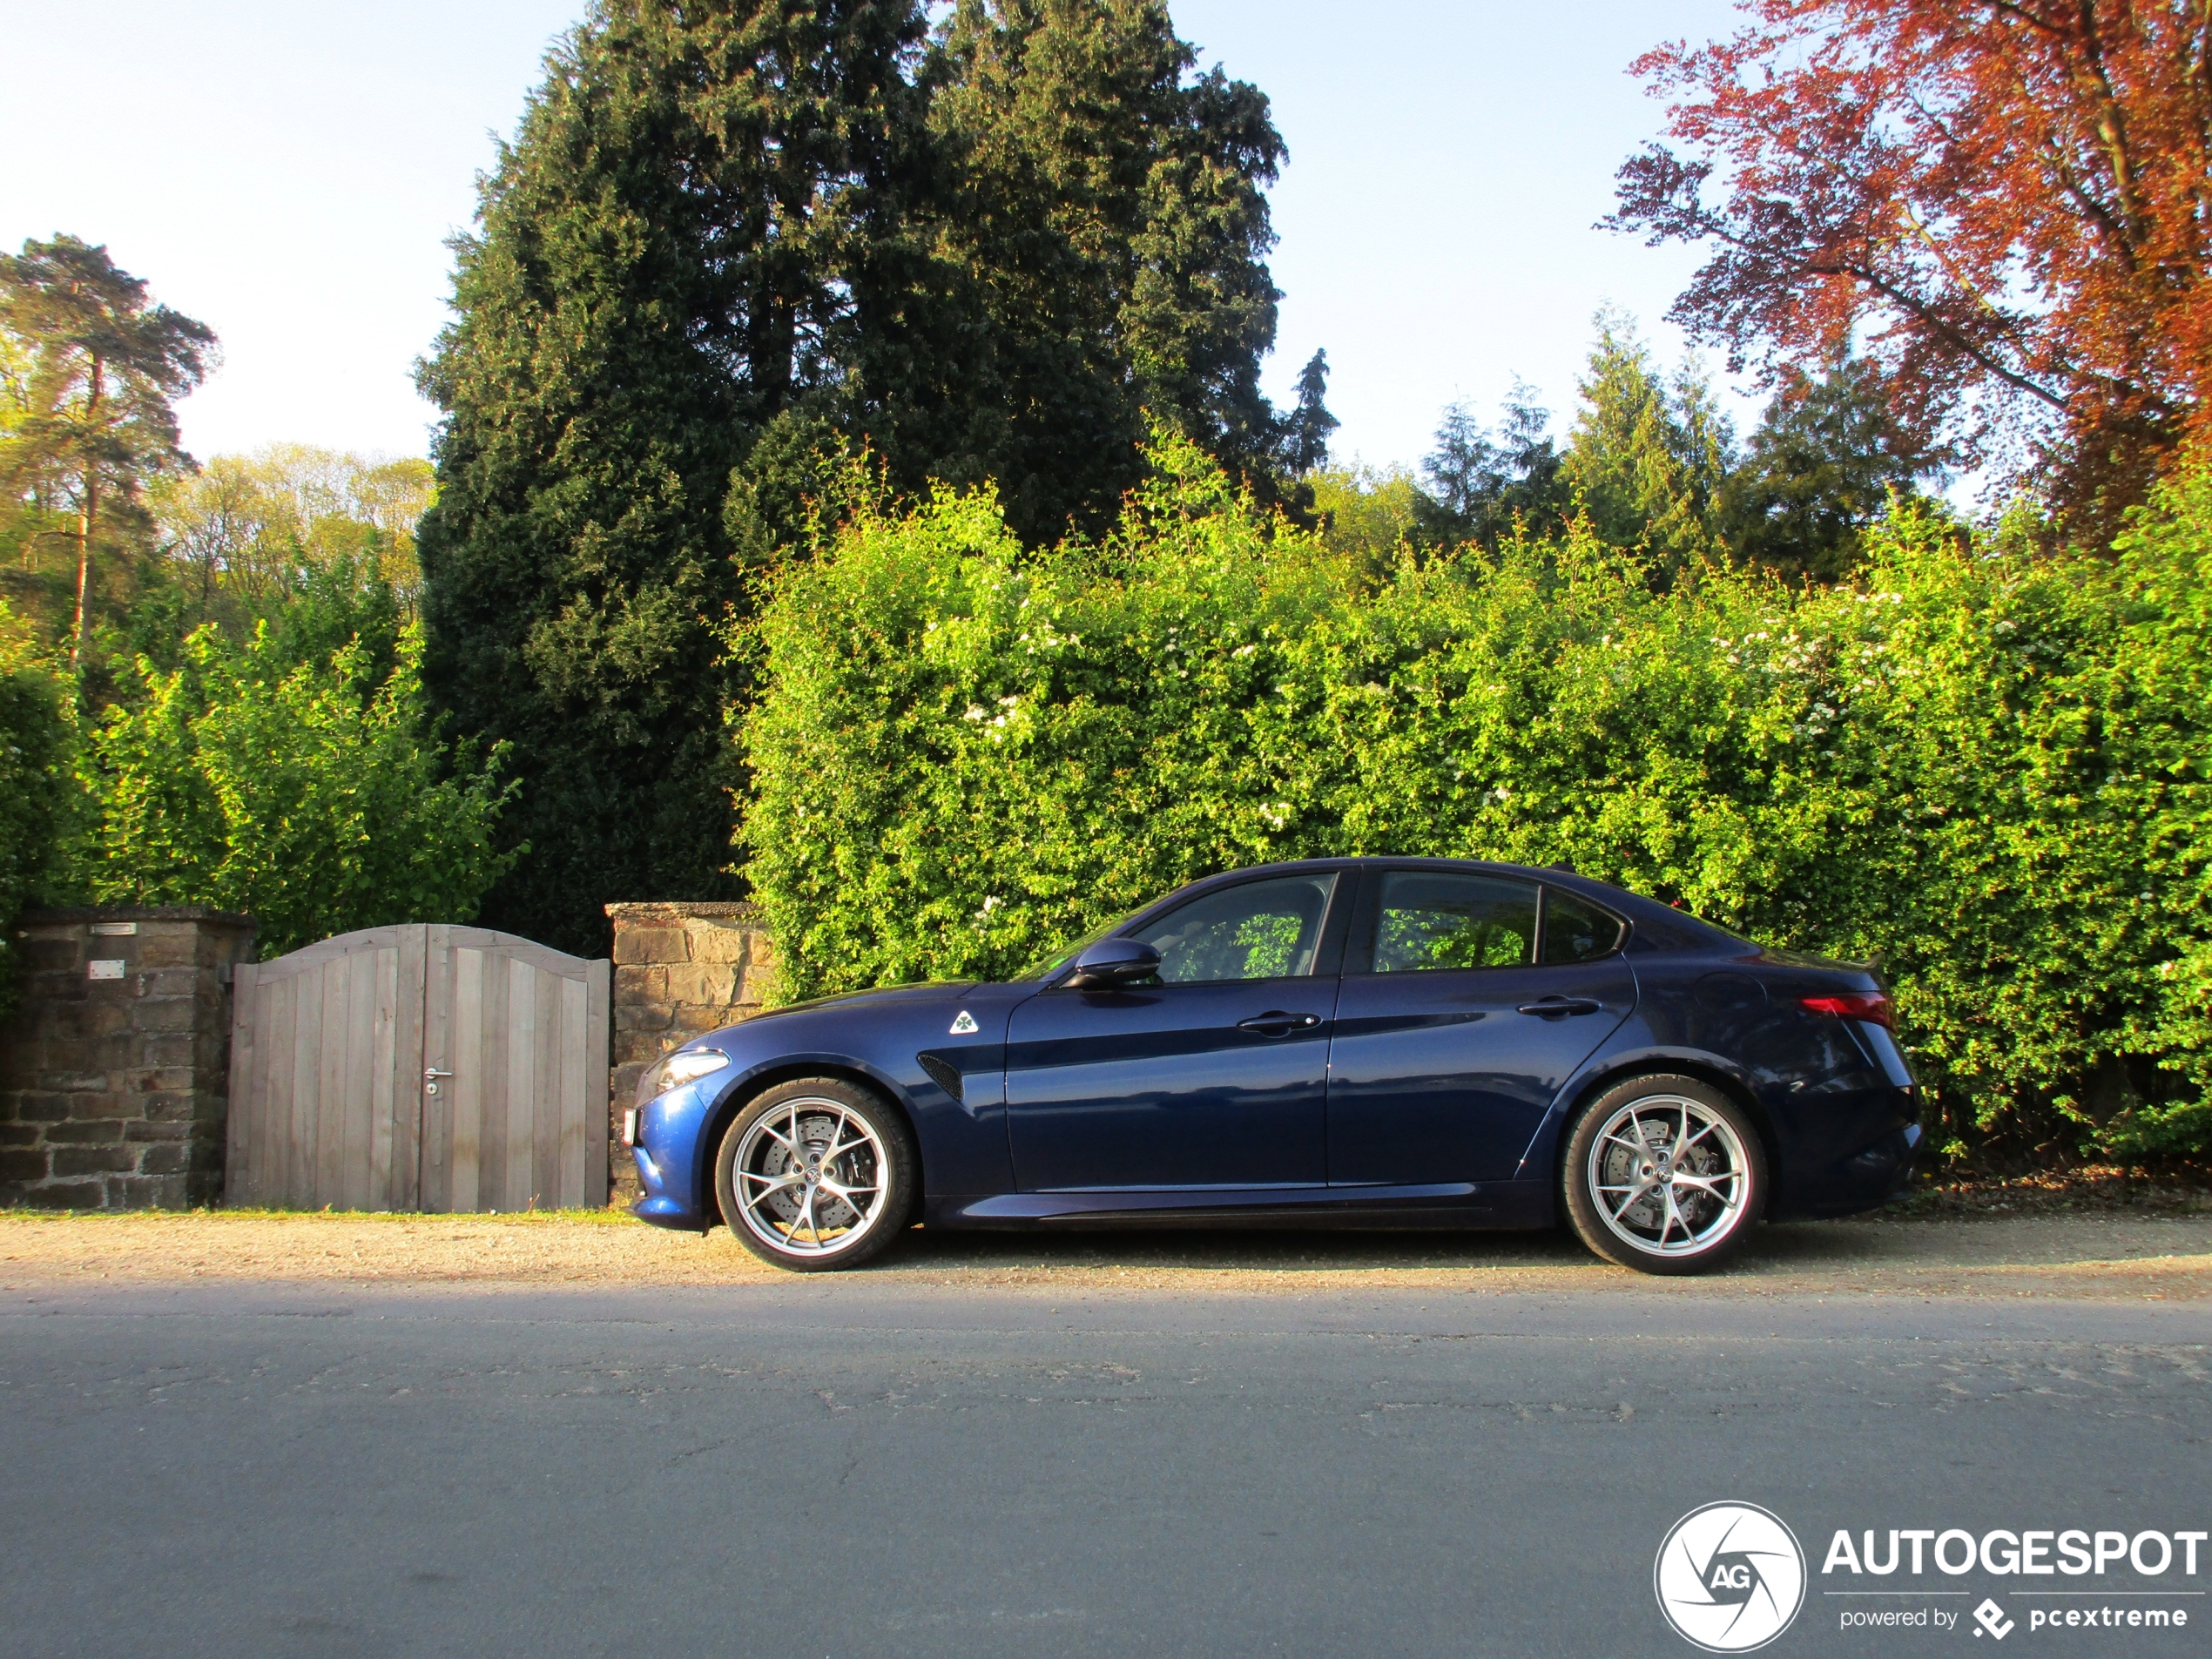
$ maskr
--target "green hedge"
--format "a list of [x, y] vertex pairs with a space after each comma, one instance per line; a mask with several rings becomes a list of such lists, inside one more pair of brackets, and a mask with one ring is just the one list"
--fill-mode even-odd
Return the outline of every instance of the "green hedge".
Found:
[[51, 877], [73, 795], [68, 775], [73, 729], [64, 684], [32, 644], [29, 633], [0, 603], [0, 1015], [11, 1008], [17, 987], [16, 919], [23, 907], [43, 895]]
[[1805, 591], [1721, 571], [1656, 595], [1634, 563], [1582, 539], [1417, 563], [1365, 583], [1312, 541], [1260, 519], [1195, 452], [1170, 442], [1109, 542], [1024, 556], [983, 493], [860, 514], [819, 559], [789, 570], [757, 624], [763, 693], [742, 722], [754, 784], [740, 833], [748, 875], [786, 952], [789, 995], [940, 975], [992, 974], [1189, 878], [1270, 859], [1369, 852], [1554, 861], [1668, 899], [1764, 941], [1882, 962], [1924, 1071], [1938, 1082], [1949, 1145], [2027, 1157], [2202, 1153], [2212, 1145], [2212, 915], [2205, 786], [2212, 772], [2211, 474], [2174, 484], [2113, 551], [2054, 557], [1982, 543], [1925, 504], [1900, 508], [1879, 531], [1857, 586]]
[[421, 706], [420, 627], [401, 630], [388, 671], [358, 639], [304, 660], [265, 624], [243, 644], [228, 644], [212, 624], [185, 638], [181, 668], [167, 672], [141, 657], [133, 700], [111, 708], [92, 732], [80, 766], [90, 824], [70, 845], [76, 887], [99, 903], [203, 904], [253, 914], [265, 958], [344, 931], [417, 919], [465, 921], [517, 853], [496, 849], [491, 831], [514, 786], [497, 778], [504, 754], [448, 756]]

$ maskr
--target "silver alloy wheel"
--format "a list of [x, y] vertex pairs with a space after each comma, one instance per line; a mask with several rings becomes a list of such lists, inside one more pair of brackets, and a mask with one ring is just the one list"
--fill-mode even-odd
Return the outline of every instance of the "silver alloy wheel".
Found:
[[826, 1258], [849, 1250], [872, 1231], [884, 1208], [888, 1158], [875, 1129], [845, 1103], [817, 1096], [802, 1096], [779, 1103], [749, 1127], [736, 1153], [732, 1172], [741, 1220], [754, 1236], [779, 1252]]
[[1735, 1129], [1710, 1105], [1677, 1095], [1656, 1093], [1622, 1104], [1601, 1127], [1588, 1154], [1588, 1182], [1592, 1197], [1608, 1231], [1640, 1253], [1689, 1258], [1711, 1249], [1734, 1232], [1746, 1214], [1750, 1161]]

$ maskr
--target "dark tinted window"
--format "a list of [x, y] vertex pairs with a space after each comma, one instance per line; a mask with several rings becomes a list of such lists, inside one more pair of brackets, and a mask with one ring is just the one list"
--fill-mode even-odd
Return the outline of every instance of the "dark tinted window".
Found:
[[1537, 891], [1534, 887], [1492, 877], [1416, 872], [1388, 872], [1382, 875], [1373, 947], [1372, 970], [1378, 973], [1518, 966], [1530, 962], [1536, 924]]
[[1617, 919], [1557, 887], [1546, 888], [1542, 960], [1547, 964], [1584, 962], [1607, 954], [1619, 948], [1623, 926]]
[[1307, 975], [1312, 969], [1334, 874], [1254, 881], [1204, 895], [1140, 929], [1136, 935], [1161, 952], [1160, 980], [1170, 984]]

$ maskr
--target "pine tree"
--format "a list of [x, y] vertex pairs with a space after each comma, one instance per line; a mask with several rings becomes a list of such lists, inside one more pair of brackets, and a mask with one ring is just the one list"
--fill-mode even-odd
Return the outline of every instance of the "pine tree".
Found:
[[1301, 373], [1296, 385], [1297, 400], [1293, 408], [1284, 419], [1280, 455], [1283, 465], [1294, 477], [1303, 477], [1327, 463], [1330, 436], [1341, 424], [1325, 405], [1329, 369], [1325, 351], [1317, 349]]
[[1581, 383], [1581, 403], [1561, 466], [1561, 479], [1599, 538], [1615, 546], [1646, 551], [1660, 577], [1718, 551], [1714, 522], [1716, 494], [1733, 462], [1733, 435], [1703, 375], [1686, 365], [1670, 389], [1627, 318], [1602, 311], [1587, 374]]
[[1785, 374], [1747, 445], [1744, 458], [1723, 487], [1717, 507], [1722, 534], [1733, 556], [1791, 576], [1830, 583], [1846, 575], [1858, 556], [1860, 531], [1886, 509], [1892, 493], [1912, 494], [1922, 480], [1940, 475], [1941, 457], [1895, 419], [1888, 388], [1876, 363], [1864, 358], [1837, 361], [1818, 378], [1794, 370]]
[[1494, 548], [1502, 537], [1519, 533], [1540, 537], [1554, 534], [1564, 524], [1568, 497], [1560, 479], [1561, 460], [1548, 434], [1552, 415], [1538, 401], [1536, 390], [1517, 377], [1503, 403], [1496, 432], [1483, 426], [1462, 401], [1448, 406], [1422, 469], [1426, 485], [1420, 509], [1424, 540], [1440, 544], [1471, 542]]
[[0, 493], [12, 504], [31, 503], [58, 524], [75, 556], [75, 603], [70, 648], [72, 666], [83, 660], [95, 582], [95, 561], [103, 550], [142, 539], [149, 523], [141, 499], [147, 482], [193, 465], [180, 446], [172, 402], [200, 384], [217, 341], [212, 329], [150, 300], [146, 283], [117, 268], [104, 248], [63, 234], [48, 242], [27, 240], [20, 257], [0, 256], [0, 331], [9, 338], [20, 395], [0, 446]]

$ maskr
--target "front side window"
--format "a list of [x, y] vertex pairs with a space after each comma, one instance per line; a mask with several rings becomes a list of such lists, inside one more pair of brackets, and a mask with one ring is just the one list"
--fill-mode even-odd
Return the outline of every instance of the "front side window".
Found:
[[1533, 961], [1537, 916], [1537, 888], [1499, 877], [1403, 871], [1386, 873], [1381, 879], [1371, 971], [1381, 973], [1524, 966]]
[[1328, 873], [1251, 882], [1204, 894], [1143, 927], [1134, 935], [1161, 952], [1160, 981], [1169, 984], [1303, 976], [1312, 974], [1335, 875]]

